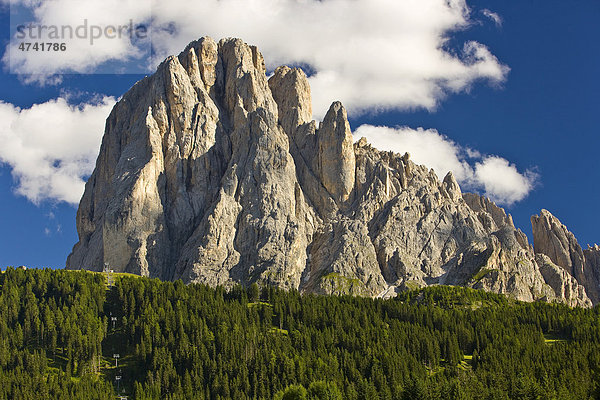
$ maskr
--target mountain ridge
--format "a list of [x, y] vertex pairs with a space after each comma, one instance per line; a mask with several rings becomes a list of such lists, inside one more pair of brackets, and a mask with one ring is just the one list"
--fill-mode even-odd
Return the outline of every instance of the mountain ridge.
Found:
[[[109, 117], [96, 167], [88, 182], [77, 213], [78, 242], [66, 262], [69, 269], [101, 270], [106, 262], [114, 269], [163, 279], [223, 285], [260, 283], [321, 294], [343, 293], [368, 296], [389, 295], [401, 289], [440, 284], [467, 286], [505, 294], [521, 300], [561, 301], [573, 306], [589, 306], [599, 301], [600, 249], [587, 249], [587, 257], [563, 224], [534, 224], [534, 247], [501, 208], [482, 196], [461, 193], [460, 186], [450, 172], [441, 181], [432, 169], [412, 163], [409, 153], [402, 155], [373, 149], [364, 138], [354, 143], [345, 108], [335, 101], [320, 124], [312, 120], [311, 90], [303, 70], [279, 66], [268, 80], [262, 53], [238, 39], [223, 39], [218, 43], [207, 37], [190, 43], [181, 54], [167, 58], [152, 76], [142, 79], [117, 103]], [[548, 221], [558, 220], [545, 214], [540, 215]]]

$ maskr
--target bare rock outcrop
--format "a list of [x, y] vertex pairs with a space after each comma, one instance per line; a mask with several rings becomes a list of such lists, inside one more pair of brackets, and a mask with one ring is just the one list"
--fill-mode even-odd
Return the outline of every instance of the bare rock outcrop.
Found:
[[363, 138], [354, 144], [346, 112], [341, 103], [333, 103], [320, 125], [313, 121], [310, 89], [306, 75], [298, 68], [278, 67], [268, 80], [261, 52], [238, 39], [213, 40], [204, 38], [189, 44], [181, 54], [167, 58], [152, 76], [140, 80], [116, 105], [107, 120], [105, 133], [95, 169], [88, 182], [76, 216], [79, 239], [67, 261], [67, 268], [101, 270], [106, 262], [111, 269], [170, 280], [223, 285], [260, 283], [324, 294], [351, 294], [369, 296], [389, 296], [402, 289], [434, 284], [461, 285], [504, 293], [517, 299], [559, 301], [572, 305], [591, 305], [579, 276], [586, 276], [585, 259], [600, 261], [600, 251], [594, 247], [582, 252], [564, 231], [547, 219], [549, 228], [538, 229], [547, 258], [535, 254], [525, 235], [514, 227], [511, 217], [485, 197], [463, 193], [451, 172], [440, 180], [434, 171], [412, 162], [408, 153], [402, 155], [373, 149]]
[[585, 289], [587, 295], [595, 305], [600, 301], [600, 249], [597, 245], [584, 251], [582, 249], [572, 232], [547, 210], [542, 210], [539, 216], [535, 215], [531, 217], [535, 252], [546, 256], [556, 266], [561, 268]]
[[592, 302], [588, 297], [584, 287], [571, 275], [563, 268], [554, 264], [550, 258], [544, 254], [540, 253], [536, 255], [536, 260], [546, 283], [553, 289], [557, 298], [564, 299], [567, 304], [571, 306], [583, 305], [584, 306], [591, 306]]

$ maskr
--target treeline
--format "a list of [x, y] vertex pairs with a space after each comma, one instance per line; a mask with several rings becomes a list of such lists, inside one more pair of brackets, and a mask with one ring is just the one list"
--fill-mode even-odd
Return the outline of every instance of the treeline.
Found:
[[[110, 398], [123, 393], [134, 399], [526, 399], [600, 399], [600, 318], [598, 309], [573, 309], [557, 304], [515, 302], [503, 296], [468, 289], [440, 286], [404, 293], [391, 300], [303, 295], [270, 287], [235, 287], [229, 290], [140, 278], [119, 277], [114, 288], [106, 290], [102, 275], [83, 272], [10, 269], [0, 276], [2, 291], [0, 298], [0, 397], [5, 398]], [[112, 354], [120, 353], [119, 367], [115, 369]]]

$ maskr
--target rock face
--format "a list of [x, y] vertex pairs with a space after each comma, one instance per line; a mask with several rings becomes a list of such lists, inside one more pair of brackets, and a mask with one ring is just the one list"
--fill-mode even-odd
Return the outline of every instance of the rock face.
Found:
[[[536, 255], [523, 234], [501, 208], [479, 195], [464, 194], [450, 172], [441, 182], [434, 171], [413, 163], [409, 156], [375, 150], [363, 139], [354, 144], [345, 109], [339, 102], [333, 103], [320, 125], [312, 120], [311, 95], [307, 79], [302, 70], [279, 67], [268, 81], [261, 52], [236, 38], [216, 42], [206, 37], [189, 44], [181, 54], [167, 58], [153, 75], [140, 81], [117, 103], [107, 120], [105, 133], [95, 170], [88, 182], [76, 216], [79, 240], [68, 259], [66, 268], [100, 270], [106, 262], [112, 269], [169, 280], [178, 279], [215, 285], [248, 284], [255, 282], [322, 294], [343, 293], [370, 296], [391, 296], [396, 290], [434, 284], [463, 285], [507, 294], [521, 300], [563, 301], [571, 305], [590, 306], [587, 270], [598, 271], [600, 256], [598, 248], [581, 251], [561, 229], [539, 227], [538, 233], [545, 243]], [[585, 267], [585, 259], [591, 259], [594, 267]]]
[[531, 220], [533, 229], [534, 246], [536, 253], [545, 254], [548, 260], [564, 271], [583, 287], [591, 301], [596, 305], [600, 300], [600, 248], [596, 245], [583, 251], [572, 233], [554, 216], [548, 210], [542, 210], [539, 216], [532, 216]]

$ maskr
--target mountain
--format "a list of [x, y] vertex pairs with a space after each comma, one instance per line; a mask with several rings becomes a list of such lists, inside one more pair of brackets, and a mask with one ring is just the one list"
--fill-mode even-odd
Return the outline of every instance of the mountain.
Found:
[[563, 226], [534, 222], [535, 250], [505, 212], [486, 198], [463, 192], [450, 172], [441, 181], [434, 171], [412, 162], [408, 153], [401, 155], [375, 149], [363, 139], [354, 144], [345, 109], [339, 102], [333, 103], [321, 123], [313, 122], [310, 88], [305, 74], [298, 68], [279, 67], [268, 80], [264, 60], [257, 48], [237, 39], [224, 39], [218, 43], [207, 37], [189, 44], [181, 54], [167, 58], [153, 75], [140, 81], [121, 98], [109, 116], [96, 167], [85, 188], [77, 214], [78, 241], [67, 261], [67, 268], [100, 271], [106, 262], [116, 271], [174, 280], [220, 285], [261, 283], [304, 292], [387, 297], [401, 290], [437, 284], [461, 285], [509, 295], [519, 300], [561, 301], [573, 306], [589, 306], [598, 300], [599, 251], [590, 248], [586, 257]]

